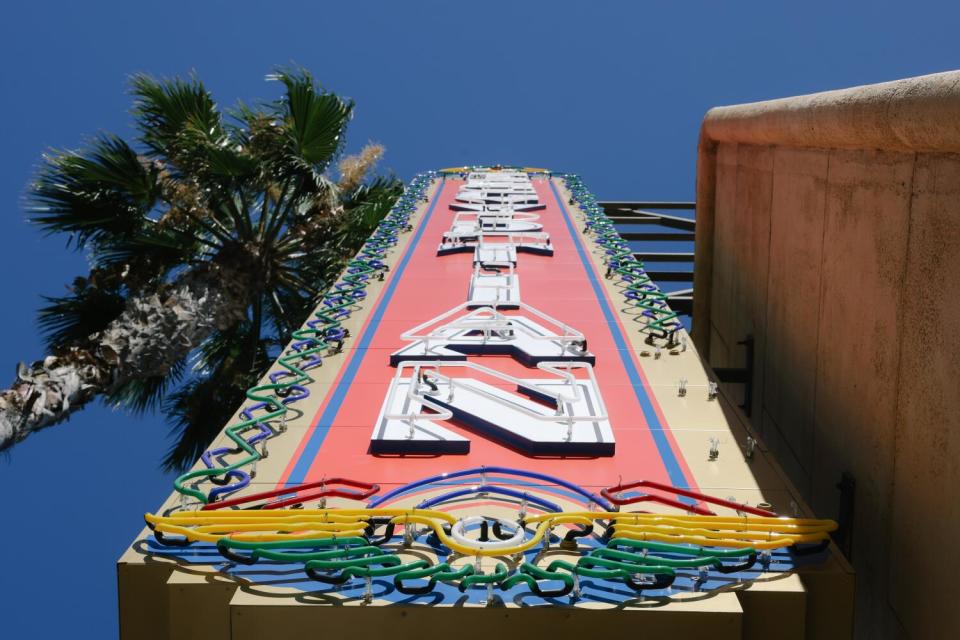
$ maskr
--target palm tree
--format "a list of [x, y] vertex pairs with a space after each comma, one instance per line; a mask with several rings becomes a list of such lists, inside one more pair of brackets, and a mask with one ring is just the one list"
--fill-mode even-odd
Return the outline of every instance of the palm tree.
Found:
[[68, 243], [89, 255], [90, 273], [75, 279], [67, 296], [48, 298], [39, 319], [51, 355], [29, 365], [20, 363], [14, 383], [0, 394], [0, 451], [40, 429], [59, 423], [95, 397], [139, 411], [161, 406], [172, 421], [176, 442], [164, 461], [169, 469], [191, 464], [244, 399], [244, 390], [259, 378], [296, 328], [303, 323], [321, 295], [403, 191], [397, 178], [364, 178], [383, 148], [371, 145], [355, 157], [342, 158], [339, 184], [331, 176], [332, 165], [341, 155], [353, 103], [319, 88], [307, 71], [294, 70], [267, 76], [284, 86], [282, 99], [254, 107], [243, 105], [224, 116], [199, 79], [156, 80], [142, 74], [133, 78], [134, 114], [138, 134], [133, 145], [114, 135], [100, 135], [82, 152], [56, 152], [47, 157], [27, 197], [29, 215], [48, 233], [68, 233]]

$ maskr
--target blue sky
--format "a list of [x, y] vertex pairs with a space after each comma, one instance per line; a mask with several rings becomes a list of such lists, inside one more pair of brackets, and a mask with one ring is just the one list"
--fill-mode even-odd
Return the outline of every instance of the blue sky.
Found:
[[[44, 150], [72, 147], [101, 130], [129, 134], [127, 79], [135, 71], [167, 76], [196, 71], [223, 105], [276, 96], [277, 87], [262, 80], [274, 66], [296, 63], [310, 69], [327, 88], [355, 99], [358, 105], [347, 143], [351, 151], [373, 138], [388, 147], [384, 166], [406, 179], [419, 170], [468, 163], [520, 163], [579, 172], [598, 196], [608, 199], [693, 199], [696, 144], [700, 119], [709, 107], [869, 83], [951, 69], [960, 58], [958, 3], [816, 2], [374, 2], [332, 3], [329, 8], [316, 2], [33, 2], [6, 3], [0, 21], [0, 140], [2, 144], [0, 266], [6, 275], [0, 359], [11, 382], [16, 361], [42, 357], [34, 321], [41, 294], [59, 294], [72, 278], [86, 272], [84, 256], [65, 250], [64, 238], [45, 238], [24, 221], [22, 196]], [[117, 635], [114, 562], [171, 485], [156, 467], [168, 443], [166, 426], [156, 417], [133, 417], [92, 405], [64, 425], [29, 439], [0, 460], [0, 559], [0, 594], [4, 638], [44, 638], [82, 630], [84, 637], [107, 638]]]

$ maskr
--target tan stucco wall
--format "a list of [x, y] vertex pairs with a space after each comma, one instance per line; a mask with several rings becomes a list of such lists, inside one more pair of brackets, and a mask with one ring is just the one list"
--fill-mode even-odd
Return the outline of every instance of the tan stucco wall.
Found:
[[846, 90], [711, 110], [703, 122], [698, 163], [698, 220], [694, 323], [694, 340], [713, 366], [743, 366], [745, 350], [735, 344], [749, 334], [755, 336], [753, 424], [819, 517], [837, 517], [840, 473], [848, 470], [857, 480], [852, 561], [859, 575], [855, 626], [859, 637], [960, 637], [960, 607], [953, 605], [954, 578], [960, 570], [960, 557], [952, 543], [960, 531], [960, 71]]

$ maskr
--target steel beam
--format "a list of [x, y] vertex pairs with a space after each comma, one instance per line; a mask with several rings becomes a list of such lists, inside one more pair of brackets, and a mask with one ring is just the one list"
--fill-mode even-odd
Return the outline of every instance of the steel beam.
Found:
[[631, 241], [642, 241], [646, 240], [653, 241], [688, 241], [692, 242], [694, 239], [694, 233], [690, 232], [651, 232], [641, 231], [637, 232], [631, 231], [621, 231], [620, 235], [624, 240]]
[[607, 208], [624, 209], [651, 209], [674, 210], [694, 210], [697, 203], [686, 201], [602, 201], [598, 203], [606, 210]]
[[677, 261], [692, 262], [694, 259], [694, 252], [634, 252], [633, 255], [638, 259], [644, 261]]

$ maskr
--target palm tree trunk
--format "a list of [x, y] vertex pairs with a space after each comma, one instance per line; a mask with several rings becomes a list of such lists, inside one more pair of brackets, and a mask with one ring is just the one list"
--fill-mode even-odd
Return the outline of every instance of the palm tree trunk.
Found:
[[215, 331], [228, 328], [244, 315], [247, 297], [239, 271], [223, 265], [206, 264], [186, 272], [159, 292], [129, 299], [123, 313], [100, 333], [90, 337], [86, 344], [72, 347], [28, 365], [22, 363], [18, 366], [16, 380], [9, 388], [0, 392], [0, 452], [38, 430], [59, 423], [92, 399], [113, 389], [134, 378], [164, 375], [170, 368]]

